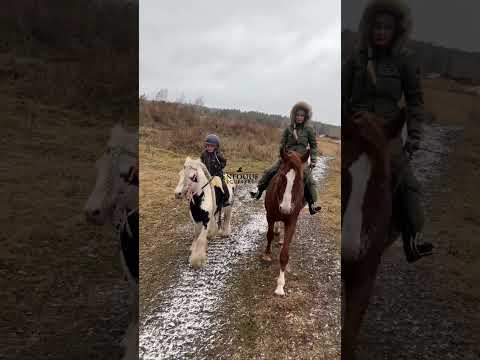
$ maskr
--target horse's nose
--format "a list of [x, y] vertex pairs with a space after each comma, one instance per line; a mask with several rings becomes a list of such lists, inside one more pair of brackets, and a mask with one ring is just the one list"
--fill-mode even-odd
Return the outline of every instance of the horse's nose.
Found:
[[85, 212], [86, 217], [89, 222], [97, 223], [100, 221], [100, 217], [101, 213], [100, 209], [86, 209]]
[[181, 193], [179, 192], [175, 192], [175, 197], [176, 199], [180, 199], [181, 197]]

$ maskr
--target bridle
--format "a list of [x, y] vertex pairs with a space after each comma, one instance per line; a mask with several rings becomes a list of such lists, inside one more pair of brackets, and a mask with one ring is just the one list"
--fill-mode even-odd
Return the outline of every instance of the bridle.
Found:
[[208, 186], [211, 182], [213, 178], [214, 177], [210, 177], [206, 184], [201, 187], [199, 192], [192, 192], [192, 184], [194, 183], [198, 183], [198, 169], [194, 168], [195, 170], [193, 175], [189, 177], [190, 181], [191, 181], [187, 188], [187, 190], [185, 195], [187, 199], [187, 200], [191, 201], [194, 195], [198, 194], [199, 195], [202, 193], [204, 188]]
[[[138, 160], [138, 153], [129, 150], [124, 147], [120, 146], [108, 146], [106, 153], [112, 160], [115, 166], [119, 165], [118, 164], [118, 160], [121, 155], [125, 155]], [[126, 207], [123, 209], [123, 213], [121, 217], [120, 223], [115, 226], [119, 232], [124, 226], [128, 234], [131, 238], [133, 235], [130, 226], [127, 220], [129, 216], [138, 211], [138, 206], [133, 209], [130, 209]], [[139, 186], [132, 181], [131, 171], [126, 175], [120, 175], [121, 179], [129, 186]]]
[[[127, 149], [125, 147], [119, 146], [108, 146], [107, 149], [106, 154], [111, 158], [115, 165], [119, 164], [118, 163], [118, 160], [121, 155], [125, 155], [127, 156], [138, 160], [138, 153]], [[120, 175], [120, 176], [124, 182], [125, 181], [128, 185], [137, 185], [135, 184], [134, 184], [131, 178], [131, 172], [130, 172], [126, 175]]]

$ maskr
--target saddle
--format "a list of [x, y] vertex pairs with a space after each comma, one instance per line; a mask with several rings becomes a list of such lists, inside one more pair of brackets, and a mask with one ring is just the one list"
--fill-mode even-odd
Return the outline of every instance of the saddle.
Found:
[[217, 211], [218, 212], [222, 207], [226, 207], [231, 205], [228, 201], [231, 195], [225, 181], [225, 174], [222, 178], [219, 176], [214, 176], [212, 180], [212, 185], [214, 186], [216, 199]]

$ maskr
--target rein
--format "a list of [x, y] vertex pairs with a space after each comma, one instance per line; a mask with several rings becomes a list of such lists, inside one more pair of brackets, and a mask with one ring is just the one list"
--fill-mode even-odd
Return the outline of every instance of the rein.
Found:
[[201, 190], [203, 190], [206, 186], [210, 184], [213, 178], [212, 176], [209, 181], [203, 186], [202, 185]]
[[[194, 195], [198, 193], [192, 193], [191, 190], [191, 184], [190, 184], [187, 191], [186, 196], [187, 200], [191, 201]], [[203, 194], [203, 189], [209, 185], [213, 179], [213, 177], [210, 177], [210, 178], [205, 185], [203, 185], [200, 189], [200, 191], [199, 196], [202, 192]], [[197, 177], [199, 176], [197, 175], [196, 175]], [[195, 182], [197, 182], [196, 180]], [[198, 173], [198, 170], [197, 171]]]

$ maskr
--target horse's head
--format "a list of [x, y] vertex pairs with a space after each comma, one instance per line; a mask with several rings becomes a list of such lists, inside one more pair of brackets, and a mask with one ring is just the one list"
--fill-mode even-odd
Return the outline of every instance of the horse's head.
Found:
[[187, 157], [185, 161], [183, 169], [179, 171], [179, 181], [175, 189], [175, 197], [179, 199], [185, 196], [189, 193], [199, 192], [201, 187], [205, 181], [206, 178], [210, 176], [204, 164], [198, 159], [194, 160], [189, 157]]
[[359, 112], [349, 115], [342, 124], [342, 169], [348, 169], [360, 156], [365, 155], [372, 159], [382, 158], [388, 154], [387, 149], [388, 149], [389, 141], [397, 137], [400, 133], [405, 122], [405, 111], [403, 108], [397, 117], [391, 121], [385, 122], [383, 118], [372, 113], [364, 112]]
[[280, 194], [283, 194], [282, 200], [280, 204], [280, 211], [287, 214], [291, 212], [295, 207], [294, 204], [299, 203], [303, 197], [303, 172], [304, 166], [307, 162], [310, 156], [310, 150], [308, 149], [306, 153], [302, 156], [295, 152], [289, 152], [281, 151], [281, 157], [283, 161], [278, 171], [278, 174], [280, 178], [280, 189], [279, 187]]
[[93, 223], [103, 225], [107, 219], [111, 217], [120, 197], [128, 192], [128, 196], [125, 197], [129, 204], [123, 204], [132, 209], [136, 208], [138, 201], [138, 188], [135, 187], [136, 196], [132, 196], [131, 188], [126, 181], [133, 170], [138, 164], [138, 136], [134, 133], [129, 132], [119, 125], [117, 125], [112, 129], [107, 149], [105, 153], [97, 160], [96, 164], [97, 174], [95, 186], [86, 203], [84, 210], [88, 221]]

